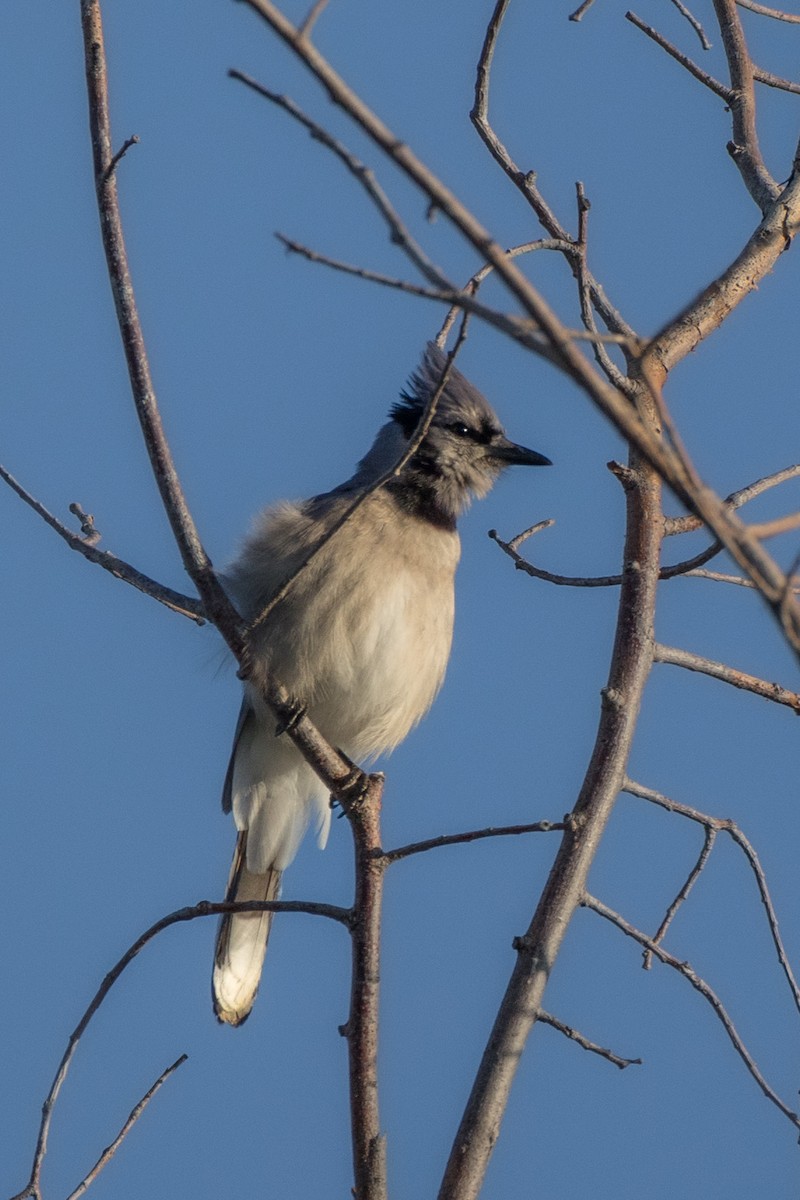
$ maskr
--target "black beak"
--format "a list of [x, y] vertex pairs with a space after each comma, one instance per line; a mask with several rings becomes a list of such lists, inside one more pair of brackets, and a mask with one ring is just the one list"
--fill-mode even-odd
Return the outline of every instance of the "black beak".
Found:
[[512, 442], [503, 435], [492, 442], [490, 448], [490, 454], [504, 464], [509, 465], [546, 466], [552, 464], [551, 460], [537, 452]]

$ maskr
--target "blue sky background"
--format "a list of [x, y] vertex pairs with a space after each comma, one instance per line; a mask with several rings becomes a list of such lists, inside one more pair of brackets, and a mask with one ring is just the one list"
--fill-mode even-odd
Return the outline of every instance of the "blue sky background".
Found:
[[[290, 120], [225, 76], [232, 65], [293, 96], [371, 163], [434, 259], [461, 281], [477, 267], [476, 257], [372, 151], [245, 6], [197, 0], [191, 5], [105, 5], [115, 139], [142, 137], [118, 170], [128, 247], [157, 391], [188, 499], [211, 557], [223, 565], [260, 505], [324, 490], [349, 474], [442, 317], [436, 307], [288, 258], [272, 235], [277, 229], [331, 255], [409, 278], [409, 268], [351, 178]], [[147, 925], [180, 905], [222, 896], [234, 835], [218, 803], [238, 704], [238, 686], [212, 629], [199, 630], [79, 558], [7, 490], [0, 494], [3, 568], [2, 967], [5, 1030], [0, 1108], [3, 1195], [26, 1181], [42, 1102], [69, 1034], [106, 971]], [[612, 591], [559, 589], [520, 576], [485, 535], [494, 526], [506, 537], [547, 516], [558, 522], [531, 547], [538, 563], [568, 574], [610, 573], [619, 566], [624, 506], [605, 462], [625, 455], [620, 440], [567, 381], [490, 330], [474, 327], [459, 364], [495, 404], [511, 435], [554, 459], [552, 471], [510, 474], [464, 521], [455, 646], [446, 684], [431, 714], [386, 765], [385, 845], [486, 825], [561, 817], [574, 803], [594, 737], [616, 610]], [[338, 926], [296, 915], [276, 922], [262, 993], [248, 1025], [236, 1032], [215, 1025], [208, 996], [214, 922], [172, 929], [147, 948], [118, 984], [83, 1039], [54, 1116], [44, 1177], [47, 1200], [73, 1189], [155, 1077], [183, 1051], [189, 1054], [93, 1189], [95, 1197], [344, 1197], [351, 1187], [344, 1041], [349, 975], [348, 938]], [[94, 513], [104, 546], [179, 590], [187, 587], [149, 472], [128, 392], [94, 211], [78, 5], [33, 1], [0, 9], [2, 462], [63, 520], [72, 500]], [[637, 947], [585, 911], [572, 924], [547, 995], [548, 1009], [598, 1042], [646, 1062], [623, 1073], [540, 1026], [527, 1049], [486, 1185], [486, 1197], [795, 1197], [800, 1154], [791, 1125], [758, 1093], [707, 1005], [668, 969], [642, 972]], [[758, 219], [725, 150], [730, 121], [721, 104], [622, 19], [625, 5], [600, 0], [579, 26], [566, 20], [571, 5], [512, 5], [495, 66], [492, 109], [497, 130], [571, 229], [577, 178], [590, 196], [590, 264], [641, 334], [653, 332], [735, 257]], [[546, 835], [441, 850], [393, 867], [387, 885], [381, 1073], [393, 1196], [433, 1196], [491, 1022], [557, 843]], [[489, 160], [468, 122], [473, 74], [491, 4], [333, 1], [318, 23], [315, 41], [359, 92], [508, 245], [539, 236], [529, 210]], [[660, 666], [652, 675], [631, 762], [634, 778], [744, 827], [763, 859], [791, 959], [800, 957], [796, 724], [792, 713], [703, 677]], [[700, 471], [723, 494], [798, 460], [797, 347], [798, 275], [795, 250], [670, 381], [668, 400]], [[666, 941], [718, 990], [768, 1078], [791, 1105], [800, 1085], [799, 1020], [775, 962], [753, 879], [724, 839]], [[698, 828], [623, 796], [590, 878], [593, 892], [652, 933], [703, 844]], [[662, 586], [658, 637], [796, 688], [796, 666], [752, 592], [686, 578]], [[307, 842], [286, 879], [285, 897], [350, 902], [349, 830], [337, 823], [325, 854]], [[764, 153], [777, 179], [788, 176], [798, 132], [798, 98], [760, 90]], [[745, 16], [757, 63], [780, 74], [797, 74], [800, 31]], [[561, 261], [539, 255], [525, 266], [568, 322], [578, 325], [573, 283]], [[642, 0], [640, 13], [699, 59], [704, 52], [671, 4]], [[759, 519], [799, 507], [797, 483], [752, 505]], [[667, 545], [671, 561], [704, 544], [697, 536]], [[771, 545], [785, 565], [798, 549], [793, 535]], [[706, 68], [724, 78], [718, 36]], [[695, 5], [712, 32], [709, 3]]]

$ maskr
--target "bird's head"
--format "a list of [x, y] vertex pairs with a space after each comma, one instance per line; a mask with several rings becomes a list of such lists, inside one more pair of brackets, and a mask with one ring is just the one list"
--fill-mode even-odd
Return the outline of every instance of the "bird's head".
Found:
[[[416, 493], [437, 507], [448, 521], [454, 521], [473, 499], [485, 496], [503, 470], [512, 465], [544, 466], [551, 461], [539, 453], [509, 440], [493, 410], [483, 395], [455, 368], [451, 366], [445, 388], [438, 400], [433, 419], [422, 443], [393, 485], [396, 494], [402, 496], [404, 489], [409, 499]], [[412, 437], [431, 397], [439, 385], [447, 362], [446, 354], [429, 342], [418, 369], [412, 374], [408, 386], [390, 412], [390, 420], [380, 433], [374, 451], [382, 442], [382, 450], [397, 459]]]

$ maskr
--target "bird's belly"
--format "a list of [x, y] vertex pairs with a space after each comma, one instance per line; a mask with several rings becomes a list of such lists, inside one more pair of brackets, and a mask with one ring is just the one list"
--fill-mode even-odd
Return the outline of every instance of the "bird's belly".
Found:
[[358, 759], [370, 758], [397, 745], [428, 710], [443, 680], [451, 644], [453, 620], [452, 575], [442, 587], [421, 586], [419, 574], [390, 566], [385, 573], [371, 574], [371, 580], [354, 581], [347, 594], [328, 597], [324, 588], [305, 608], [304, 616], [282, 645], [292, 644], [292, 655], [271, 655], [277, 676], [308, 708], [310, 717], [328, 739]]

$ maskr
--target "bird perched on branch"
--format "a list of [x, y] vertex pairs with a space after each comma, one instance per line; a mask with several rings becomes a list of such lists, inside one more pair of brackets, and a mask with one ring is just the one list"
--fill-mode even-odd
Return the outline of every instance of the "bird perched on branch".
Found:
[[[395, 748], [428, 710], [442, 683], [450, 652], [454, 610], [454, 576], [461, 549], [455, 523], [473, 497], [484, 497], [506, 466], [550, 464], [545, 456], [509, 441], [487, 400], [452, 366], [424, 438], [403, 469], [372, 492], [328, 541], [324, 540], [345, 509], [401, 459], [442, 380], [449, 359], [432, 343], [353, 477], [330, 492], [305, 501], [280, 503], [262, 513], [225, 581], [245, 617], [253, 622], [280, 587], [322, 542], [321, 549], [254, 633], [253, 652], [297, 700], [326, 739], [357, 763]], [[327, 791], [287, 736], [275, 735], [275, 720], [258, 693], [246, 686], [223, 793], [223, 809], [232, 811], [239, 832], [226, 895], [227, 900], [274, 900], [279, 896], [281, 875], [292, 860], [309, 822], [315, 825], [320, 847], [326, 843], [331, 815]], [[257, 992], [273, 914], [249, 913], [223, 916], [217, 938], [213, 979], [214, 1008], [219, 1020], [238, 1026], [249, 1014]]]

